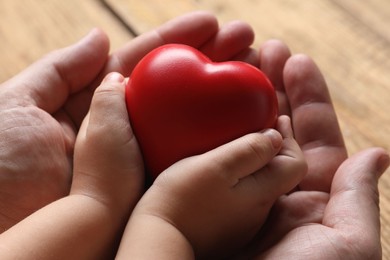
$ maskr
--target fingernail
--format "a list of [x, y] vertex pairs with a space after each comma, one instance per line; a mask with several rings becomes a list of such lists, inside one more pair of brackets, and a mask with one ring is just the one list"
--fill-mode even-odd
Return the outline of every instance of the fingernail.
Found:
[[389, 153], [388, 155], [387, 153], [380, 156], [377, 161], [377, 169], [378, 173], [383, 174], [389, 166], [390, 164], [390, 160]]
[[103, 82], [114, 83], [123, 83], [125, 80], [124, 76], [119, 73], [115, 72], [113, 72], [109, 73], [104, 79]]
[[267, 129], [262, 132], [262, 133], [269, 138], [270, 138], [271, 141], [273, 146], [275, 149], [279, 149], [281, 146], [282, 142], [282, 138], [281, 134], [277, 131], [273, 129]]

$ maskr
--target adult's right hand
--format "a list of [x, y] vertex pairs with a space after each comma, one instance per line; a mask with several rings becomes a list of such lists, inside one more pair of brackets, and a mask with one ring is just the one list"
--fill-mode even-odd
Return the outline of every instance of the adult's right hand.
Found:
[[274, 206], [268, 221], [251, 249], [246, 251], [252, 258], [261, 259], [381, 259], [378, 180], [389, 165], [389, 154], [381, 148], [368, 149], [348, 158], [341, 132], [324, 77], [312, 60], [305, 55], [291, 55], [287, 47], [279, 41], [270, 41], [263, 45], [260, 54], [260, 66], [270, 78], [278, 91], [280, 104], [280, 111], [291, 116], [295, 136], [306, 158], [308, 165], [308, 173], [295, 190], [279, 199]]

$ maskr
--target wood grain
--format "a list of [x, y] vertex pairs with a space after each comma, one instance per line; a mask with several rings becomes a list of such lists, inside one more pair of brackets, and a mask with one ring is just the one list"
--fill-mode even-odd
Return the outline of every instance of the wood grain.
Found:
[[122, 25], [118, 23], [116, 18], [98, 1], [90, 0], [79, 1], [75, 0], [62, 1], [58, 0], [46, 1], [14, 0], [2, 0], [0, 3], [0, 50], [1, 48], [0, 61], [1, 66], [0, 73], [0, 82], [15, 74], [48, 52], [63, 47], [67, 46], [77, 41], [89, 32], [93, 27], [100, 27], [109, 35], [112, 48], [116, 48], [122, 45], [132, 37]]
[[[2, 51], [0, 55], [0, 82], [13, 75], [38, 58], [51, 50], [66, 46], [76, 41], [94, 27], [102, 27], [109, 35], [114, 50], [136, 35], [145, 32], [174, 17], [193, 10], [208, 10], [216, 14], [222, 25], [232, 20], [243, 20], [253, 26], [256, 36], [254, 45], [257, 49], [266, 39], [277, 38], [283, 40], [289, 45], [293, 53], [305, 53], [313, 57], [323, 72], [328, 83], [349, 152], [352, 154], [367, 147], [381, 146], [390, 151], [390, 29], [390, 1], [384, 0], [361, 1], [351, 0], [242, 0], [217, 0], [213, 1], [201, 0], [87, 0], [83, 1], [71, 0], [34, 1], [24, 0], [1, 0], [0, 5], [0, 47]], [[390, 259], [390, 170], [380, 180], [383, 259]]]

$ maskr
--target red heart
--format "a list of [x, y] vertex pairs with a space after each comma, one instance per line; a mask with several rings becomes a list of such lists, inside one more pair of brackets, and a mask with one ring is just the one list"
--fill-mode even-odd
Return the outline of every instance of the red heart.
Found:
[[137, 65], [133, 71], [126, 87], [126, 99], [130, 120], [136, 137], [140, 145], [141, 149], [148, 172], [155, 178], [162, 171], [180, 159], [205, 152], [246, 134], [275, 126], [277, 115], [277, 100], [273, 86], [264, 74], [256, 68], [243, 62], [228, 62], [214, 63], [199, 51], [191, 47], [177, 44], [168, 44], [154, 50], [145, 56]]

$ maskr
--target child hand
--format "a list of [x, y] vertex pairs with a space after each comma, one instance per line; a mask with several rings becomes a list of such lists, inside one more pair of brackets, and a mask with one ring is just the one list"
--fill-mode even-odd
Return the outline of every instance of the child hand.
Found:
[[133, 208], [142, 194], [143, 190], [144, 173], [142, 157], [136, 140], [133, 134], [129, 121], [124, 97], [125, 87], [125, 79], [120, 73], [112, 73], [107, 75], [100, 87], [96, 89], [91, 104], [91, 108], [83, 122], [77, 137], [75, 150], [74, 177], [71, 194], [76, 194], [80, 193], [94, 198], [105, 203], [111, 207], [111, 210], [117, 209], [123, 212], [124, 208], [126, 212]]
[[[304, 176], [307, 170], [307, 166], [300, 148], [293, 138], [289, 117], [279, 117], [277, 130], [270, 130], [260, 133], [249, 134], [204, 154], [187, 158], [175, 164], [162, 173], [136, 206], [126, 229], [118, 255], [137, 256], [131, 250], [149, 252], [155, 240], [159, 245], [160, 250], [164, 250], [164, 242], [168, 249], [172, 247], [170, 239], [175, 236], [175, 244], [184, 240], [182, 247], [193, 248], [195, 257], [206, 258], [217, 258], [229, 255], [245, 245], [257, 234], [265, 220], [275, 200], [280, 196], [292, 190]], [[151, 240], [143, 247], [139, 237], [148, 236], [149, 231]], [[167, 235], [171, 231], [177, 235]], [[165, 253], [158, 252], [159, 256]]]
[[76, 140], [74, 157], [73, 180], [70, 195], [54, 202], [44, 207], [3, 233], [0, 237], [0, 244], [4, 250], [0, 250], [0, 259], [50, 259], [54, 257], [60, 259], [110, 259], [116, 252], [118, 238], [122, 233], [131, 211], [140, 197], [143, 189], [143, 164], [137, 143], [131, 129], [126, 108], [124, 94], [125, 79], [122, 75], [114, 73], [108, 75], [100, 86], [95, 91], [89, 112], [82, 125]]

